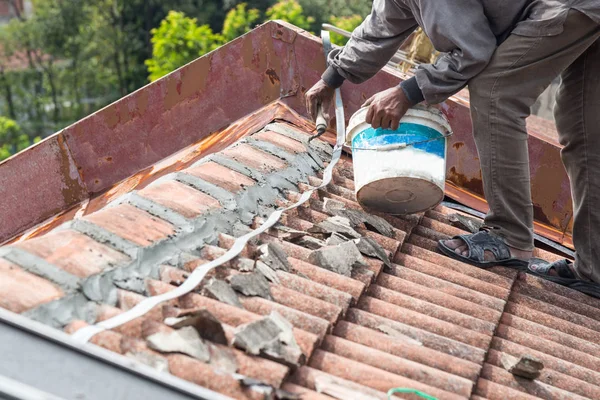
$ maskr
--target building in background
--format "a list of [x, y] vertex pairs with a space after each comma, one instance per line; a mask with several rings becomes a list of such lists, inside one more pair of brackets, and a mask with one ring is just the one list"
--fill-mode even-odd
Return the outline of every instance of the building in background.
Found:
[[33, 9], [32, 0], [0, 0], [0, 25], [5, 24], [13, 18], [23, 15], [25, 16], [30, 15]]

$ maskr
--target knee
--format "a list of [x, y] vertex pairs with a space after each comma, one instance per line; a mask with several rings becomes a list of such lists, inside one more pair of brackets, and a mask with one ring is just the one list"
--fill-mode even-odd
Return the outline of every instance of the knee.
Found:
[[581, 106], [573, 96], [568, 93], [561, 87], [556, 94], [556, 99], [553, 111], [557, 130], [559, 135], [559, 143], [563, 146], [568, 146], [576, 142], [583, 140], [583, 122]]

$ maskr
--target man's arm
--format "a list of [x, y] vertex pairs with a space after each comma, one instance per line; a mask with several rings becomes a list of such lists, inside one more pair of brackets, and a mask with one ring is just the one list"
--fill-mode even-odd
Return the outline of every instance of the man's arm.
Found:
[[334, 88], [340, 87], [346, 79], [354, 83], [361, 83], [372, 77], [388, 63], [402, 43], [416, 28], [417, 24], [410, 10], [399, 5], [395, 1], [383, 0], [374, 0], [371, 13], [354, 31], [350, 39], [342, 49], [334, 49], [329, 56], [329, 66], [322, 77], [329, 87]]
[[390, 0], [374, 0], [371, 13], [360, 26], [356, 28], [347, 44], [342, 49], [334, 49], [329, 56], [329, 66], [321, 78], [306, 94], [307, 109], [314, 120], [317, 114], [318, 104], [322, 105], [327, 120], [329, 120], [328, 110], [331, 106], [334, 90], [342, 85], [345, 79], [355, 83], [361, 83], [375, 75], [391, 59], [402, 43], [414, 30], [418, 26], [409, 8], [404, 8]]
[[463, 88], [468, 81], [480, 73], [488, 64], [497, 46], [496, 38], [491, 30], [489, 23], [480, 0], [421, 0], [421, 12], [424, 28], [435, 45], [446, 52], [439, 57], [435, 64], [424, 64], [417, 69], [414, 77], [404, 82], [403, 87], [409, 98], [419, 98], [431, 104], [442, 102]]

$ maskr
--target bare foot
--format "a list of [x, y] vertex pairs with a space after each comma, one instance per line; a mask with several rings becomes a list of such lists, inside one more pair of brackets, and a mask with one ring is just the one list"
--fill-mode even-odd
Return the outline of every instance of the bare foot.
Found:
[[[465, 242], [461, 239], [452, 239], [444, 242], [445, 245], [456, 252], [456, 254], [464, 256], [468, 256], [469, 252], [468, 248]], [[509, 250], [510, 248], [511, 257], [522, 260], [528, 261], [532, 257], [533, 253], [532, 251], [526, 251], [518, 249], [508, 246]], [[494, 261], [495, 257], [493, 253], [489, 251], [485, 251], [484, 256], [485, 261]]]

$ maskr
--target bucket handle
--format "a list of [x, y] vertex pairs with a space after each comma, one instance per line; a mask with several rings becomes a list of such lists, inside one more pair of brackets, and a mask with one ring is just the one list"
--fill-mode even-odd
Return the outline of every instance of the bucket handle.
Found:
[[416, 145], [427, 143], [446, 138], [453, 135], [451, 131], [446, 134], [439, 137], [424, 140], [408, 143], [402, 143], [386, 145], [378, 146], [379, 147], [364, 148], [352, 147], [352, 150], [359, 150], [382, 151], [389, 151], [401, 149]]

